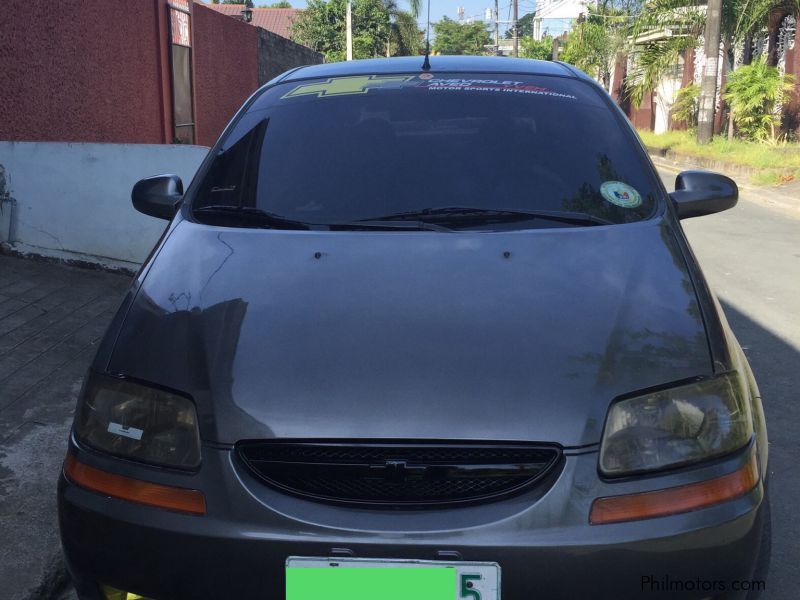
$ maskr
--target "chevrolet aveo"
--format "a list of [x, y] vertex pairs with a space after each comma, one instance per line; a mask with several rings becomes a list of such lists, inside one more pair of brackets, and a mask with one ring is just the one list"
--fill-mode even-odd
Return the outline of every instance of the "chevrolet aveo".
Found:
[[674, 192], [667, 194], [633, 129], [600, 86], [569, 65], [503, 58], [431, 57], [430, 68], [416, 57], [310, 66], [288, 72], [256, 91], [230, 123], [186, 190], [174, 174], [143, 179], [132, 190], [136, 209], [171, 223], [134, 281], [99, 348], [81, 393], [59, 488], [60, 538], [80, 598], [359, 600], [519, 600], [647, 597], [752, 598], [762, 586], [769, 555], [769, 514], [766, 495], [767, 439], [761, 399], [750, 368], [689, 248], [679, 220], [734, 207], [737, 187], [729, 178], [699, 170], [678, 174]]

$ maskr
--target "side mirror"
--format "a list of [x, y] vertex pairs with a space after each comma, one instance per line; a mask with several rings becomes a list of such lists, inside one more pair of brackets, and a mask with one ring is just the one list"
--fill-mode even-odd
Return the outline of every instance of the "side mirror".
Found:
[[140, 180], [135, 184], [132, 190], [132, 202], [135, 209], [144, 214], [162, 219], [171, 220], [174, 216], [182, 200], [184, 191], [181, 179], [176, 175], [160, 175]]
[[738, 196], [738, 188], [735, 182], [726, 176], [711, 172], [694, 170], [681, 172], [676, 178], [675, 191], [670, 196], [676, 208], [678, 217], [682, 219], [716, 213], [732, 208], [737, 204]]

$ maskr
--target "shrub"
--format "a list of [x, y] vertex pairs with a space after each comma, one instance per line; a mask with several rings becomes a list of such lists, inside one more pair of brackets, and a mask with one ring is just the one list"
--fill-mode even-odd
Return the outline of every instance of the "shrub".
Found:
[[698, 121], [700, 86], [693, 83], [679, 90], [673, 105], [671, 117], [673, 121], [686, 123], [688, 129], [695, 129]]
[[520, 57], [542, 60], [552, 60], [552, 53], [553, 37], [545, 36], [539, 42], [531, 38], [521, 38], [519, 41], [519, 53]]
[[728, 75], [728, 80], [725, 87], [725, 99], [730, 104], [733, 121], [744, 137], [756, 141], [774, 141], [776, 137], [776, 127], [780, 122], [780, 116], [777, 112], [777, 108], [787, 101], [789, 92], [793, 89], [794, 78], [789, 75], [781, 75], [776, 67], [767, 66], [764, 56], [757, 61], [740, 67]]

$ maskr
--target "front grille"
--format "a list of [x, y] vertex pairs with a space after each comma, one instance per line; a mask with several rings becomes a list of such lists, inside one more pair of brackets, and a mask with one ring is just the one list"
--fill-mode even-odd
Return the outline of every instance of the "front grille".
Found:
[[543, 478], [559, 460], [560, 452], [556, 446], [534, 445], [460, 445], [438, 444], [292, 442], [271, 442], [251, 441], [237, 444], [237, 455], [253, 473], [267, 483], [284, 491], [321, 501], [386, 506], [428, 506], [493, 500], [528, 488]]

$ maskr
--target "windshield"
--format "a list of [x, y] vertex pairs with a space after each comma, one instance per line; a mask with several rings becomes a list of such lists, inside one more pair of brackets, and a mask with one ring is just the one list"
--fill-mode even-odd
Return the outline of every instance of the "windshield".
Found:
[[[591, 85], [572, 79], [548, 76], [424, 74], [359, 76], [297, 81], [278, 85], [262, 94], [229, 134], [201, 185], [193, 206], [195, 214], [217, 215], [231, 207], [266, 213], [274, 227], [283, 223], [329, 225], [402, 218], [445, 224], [452, 230], [575, 226], [579, 224], [629, 223], [649, 218], [657, 208], [654, 180], [633, 138]], [[261, 221], [242, 219], [244, 227]], [[564, 213], [571, 218], [550, 218]]]

